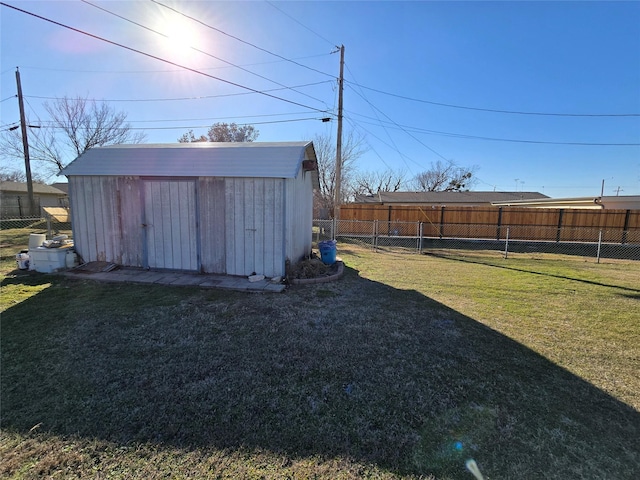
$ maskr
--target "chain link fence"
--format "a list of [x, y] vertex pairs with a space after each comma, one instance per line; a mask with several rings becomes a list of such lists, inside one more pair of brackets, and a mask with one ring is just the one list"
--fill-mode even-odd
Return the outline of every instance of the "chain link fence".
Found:
[[640, 230], [618, 230], [591, 228], [565, 228], [522, 226], [510, 226], [451, 224], [445, 226], [416, 222], [361, 221], [352, 220], [314, 220], [313, 235], [316, 242], [328, 239], [334, 239], [342, 243], [359, 244], [377, 250], [409, 253], [447, 255], [470, 255], [483, 252], [508, 258], [525, 255], [530, 258], [549, 254], [559, 256], [565, 255], [583, 257], [598, 262], [602, 259], [640, 260]]
[[27, 250], [29, 243], [29, 238], [31, 234], [45, 234], [47, 239], [51, 239], [58, 235], [67, 235], [70, 239], [72, 236], [71, 223], [67, 221], [61, 221], [53, 216], [12, 219], [0, 219], [0, 258], [4, 259], [9, 258], [15, 258], [16, 254], [23, 250]]

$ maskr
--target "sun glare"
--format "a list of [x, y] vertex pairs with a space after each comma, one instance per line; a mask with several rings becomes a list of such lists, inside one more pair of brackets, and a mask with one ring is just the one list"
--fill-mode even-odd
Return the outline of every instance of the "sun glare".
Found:
[[159, 28], [159, 31], [166, 36], [165, 44], [168, 52], [174, 59], [178, 58], [184, 60], [192, 60], [198, 54], [197, 49], [203, 49], [199, 43], [199, 39], [193, 24], [183, 20], [174, 18], [165, 20]]

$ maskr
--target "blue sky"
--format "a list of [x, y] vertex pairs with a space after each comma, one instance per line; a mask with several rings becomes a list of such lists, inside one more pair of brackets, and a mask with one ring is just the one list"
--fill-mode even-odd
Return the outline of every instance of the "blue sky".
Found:
[[[62, 95], [94, 98], [126, 112], [132, 127], [145, 129], [148, 143], [171, 143], [191, 128], [197, 134], [206, 133], [206, 126], [219, 121], [254, 124], [260, 132], [259, 141], [293, 141], [313, 139], [314, 135], [335, 133], [336, 122], [323, 123], [319, 119], [336, 114], [339, 59], [335, 46], [345, 45], [344, 129], [365, 138], [367, 150], [356, 165], [363, 171], [403, 170], [408, 178], [428, 168], [431, 162], [451, 160], [464, 167], [477, 166], [476, 190], [538, 191], [554, 197], [599, 195], [603, 179], [606, 195], [640, 195], [640, 2], [223, 2], [159, 1], [203, 22], [199, 24], [152, 1], [48, 1], [4, 0], [7, 4], [198, 71], [189, 71], [58, 26], [4, 6], [0, 7], [1, 47], [0, 127], [7, 128], [19, 120], [14, 69], [19, 65], [29, 121], [47, 120], [42, 104]], [[202, 54], [147, 29], [169, 34], [176, 24]], [[267, 91], [271, 97], [250, 91]]]

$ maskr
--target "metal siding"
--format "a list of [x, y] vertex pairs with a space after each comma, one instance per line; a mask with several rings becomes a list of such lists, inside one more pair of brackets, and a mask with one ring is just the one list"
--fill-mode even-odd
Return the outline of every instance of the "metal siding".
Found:
[[289, 260], [294, 263], [298, 261], [310, 253], [312, 241], [312, 192], [311, 175], [307, 172], [301, 171], [296, 179], [287, 179], [287, 197], [285, 200], [287, 203], [286, 216], [286, 255]]
[[143, 267], [143, 262], [144, 240], [145, 242], [143, 223], [143, 209], [144, 205], [142, 201], [141, 182], [138, 178], [132, 177], [122, 177], [118, 179], [118, 207], [120, 242], [120, 264], [128, 266], [132, 266]]
[[72, 222], [72, 228], [74, 244], [74, 248], [83, 261], [88, 261], [88, 250], [86, 216], [86, 210], [84, 201], [82, 201], [84, 194], [84, 186], [81, 177], [70, 177], [68, 180]]
[[152, 268], [187, 270], [197, 270], [197, 227], [195, 215], [195, 181], [155, 180], [144, 180], [145, 223], [147, 224], [147, 265]]
[[227, 273], [225, 240], [226, 236], [225, 219], [225, 180], [221, 178], [208, 178], [199, 178], [198, 191], [199, 215], [200, 229], [199, 227], [201, 264], [202, 271], [206, 273]]
[[283, 197], [281, 180], [258, 178], [250, 179], [226, 178], [226, 191], [227, 208], [225, 217], [227, 265], [227, 274], [246, 276], [254, 272], [270, 277], [284, 274], [284, 260], [281, 253], [283, 240], [282, 231], [283, 220], [281, 214]]
[[259, 233], [256, 223], [259, 217], [259, 212], [257, 212], [257, 196], [258, 192], [257, 187], [261, 183], [262, 179], [244, 179], [245, 188], [244, 191], [245, 219], [245, 269], [250, 273], [263, 274], [263, 270], [259, 264], [260, 260], [256, 254], [256, 244]]
[[261, 211], [260, 224], [262, 242], [261, 249], [262, 262], [264, 266], [265, 275], [272, 276], [279, 275], [276, 259], [276, 252], [280, 251], [274, 235], [275, 228], [276, 214], [275, 200], [276, 196], [276, 184], [278, 181], [274, 179], [263, 179], [261, 195], [258, 197]]
[[243, 235], [240, 233], [243, 228], [243, 219], [244, 215], [242, 202], [238, 200], [240, 185], [239, 179], [231, 178], [225, 178], [225, 198], [226, 202], [225, 221], [225, 227], [226, 237], [225, 242], [227, 255], [226, 258], [226, 270], [228, 274], [235, 275], [244, 275], [244, 270], [243, 265], [239, 265], [244, 247]]

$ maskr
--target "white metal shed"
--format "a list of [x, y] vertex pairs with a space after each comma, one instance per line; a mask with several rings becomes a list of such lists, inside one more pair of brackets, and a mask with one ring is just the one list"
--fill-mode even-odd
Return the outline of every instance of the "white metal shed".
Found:
[[223, 143], [201, 142], [197, 143], [119, 145], [90, 149], [60, 172], [68, 177], [74, 244], [83, 261], [105, 261], [127, 266], [237, 275], [263, 274], [268, 277], [284, 275], [286, 259], [296, 262], [311, 252], [313, 189], [318, 188], [317, 161], [312, 142], [274, 142]]

